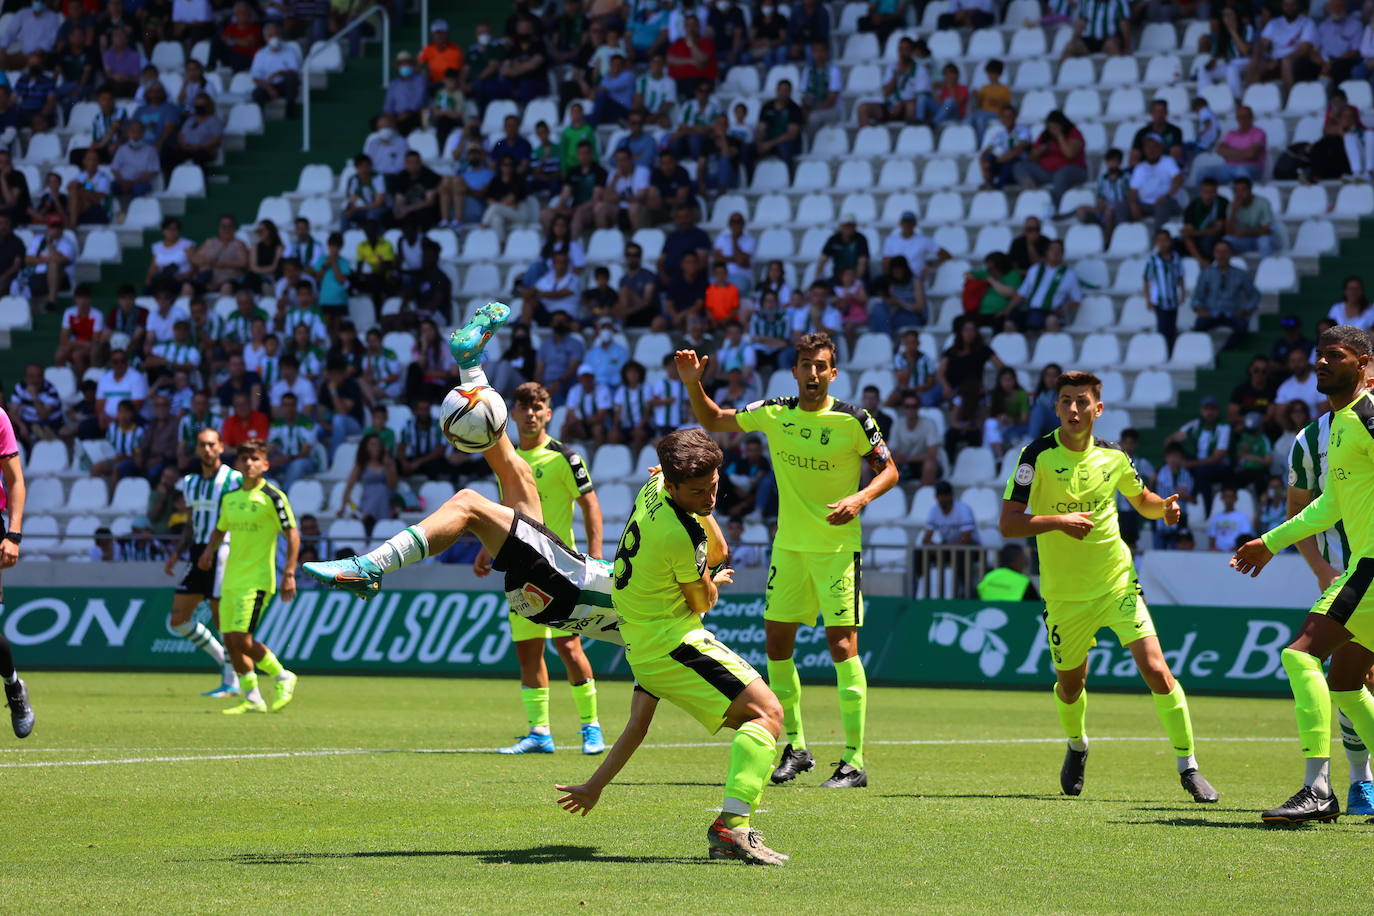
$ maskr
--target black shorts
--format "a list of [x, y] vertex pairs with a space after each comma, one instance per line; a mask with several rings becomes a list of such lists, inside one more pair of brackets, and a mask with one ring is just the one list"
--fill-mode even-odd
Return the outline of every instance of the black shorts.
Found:
[[1079, 37], [1090, 53], [1093, 54], [1101, 53], [1105, 45], [1106, 39], [1100, 39], [1083, 35]]
[[176, 588], [176, 594], [186, 594], [199, 595], [205, 598], [216, 599], [220, 597], [222, 576], [228, 549], [228, 544], [222, 544], [218, 554], [209, 570], [201, 570], [198, 565], [199, 559], [208, 545], [198, 544], [192, 547], [190, 554], [190, 564], [183, 578]]

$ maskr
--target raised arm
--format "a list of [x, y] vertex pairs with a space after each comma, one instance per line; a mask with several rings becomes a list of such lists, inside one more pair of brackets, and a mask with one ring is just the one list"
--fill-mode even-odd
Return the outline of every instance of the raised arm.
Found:
[[710, 432], [743, 432], [734, 409], [722, 408], [707, 396], [701, 383], [702, 375], [710, 357], [698, 357], [694, 350], [676, 351], [675, 359], [680, 379], [685, 387], [698, 421]]

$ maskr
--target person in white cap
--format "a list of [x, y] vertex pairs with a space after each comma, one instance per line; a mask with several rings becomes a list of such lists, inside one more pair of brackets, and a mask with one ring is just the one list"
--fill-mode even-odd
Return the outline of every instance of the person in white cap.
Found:
[[461, 71], [464, 63], [464, 55], [462, 49], [450, 41], [447, 20], [437, 19], [430, 24], [430, 43], [425, 46], [418, 57], [418, 61], [425, 69], [430, 84], [437, 84], [442, 81], [446, 72], [451, 69]]

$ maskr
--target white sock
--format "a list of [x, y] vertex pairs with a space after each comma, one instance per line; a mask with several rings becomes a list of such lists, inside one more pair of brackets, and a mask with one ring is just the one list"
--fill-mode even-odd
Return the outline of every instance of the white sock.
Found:
[[217, 664], [224, 666], [228, 663], [227, 656], [222, 645], [204, 625], [193, 621], [187, 621], [181, 624], [170, 624], [170, 629], [187, 638], [192, 644], [206, 652]]
[[547, 735], [551, 734], [551, 728], [548, 726], [535, 726], [531, 728], [531, 734], [542, 735]]
[[1196, 770], [1198, 767], [1196, 759], [1194, 755], [1189, 755], [1185, 756], [1177, 756], [1177, 762], [1178, 772], [1183, 773], [1190, 769]]
[[264, 702], [259, 689], [255, 686], [246, 696], [245, 699], [249, 701], [260, 702]]
[[426, 534], [421, 526], [417, 524], [409, 527], [391, 538], [365, 556], [379, 566], [384, 573], [389, 573], [426, 558], [429, 554], [429, 546]]
[[238, 684], [238, 674], [230, 661], [226, 660], [222, 665], [222, 683], [237, 688]]
[[1088, 750], [1088, 742], [1086, 734], [1077, 739], [1068, 739], [1068, 746], [1075, 751], [1081, 752]]
[[480, 363], [478, 366], [470, 368], [460, 368], [459, 372], [461, 384], [466, 387], [479, 386], [491, 387], [488, 379]]
[[1324, 798], [1332, 795], [1329, 780], [1329, 758], [1309, 757], [1306, 761], [1306, 773], [1304, 784], [1312, 788], [1317, 795]]
[[1374, 773], [1371, 773], [1370, 752], [1358, 735], [1353, 725], [1343, 712], [1339, 714], [1341, 736], [1349, 765], [1349, 779], [1352, 784], [1365, 781], [1374, 781]]

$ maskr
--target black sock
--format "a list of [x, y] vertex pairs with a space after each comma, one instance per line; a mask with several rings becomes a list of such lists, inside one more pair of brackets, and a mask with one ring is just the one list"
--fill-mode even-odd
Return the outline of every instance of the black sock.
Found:
[[14, 680], [15, 674], [15, 669], [9, 643], [7, 639], [2, 635], [0, 635], [0, 677], [7, 682]]

